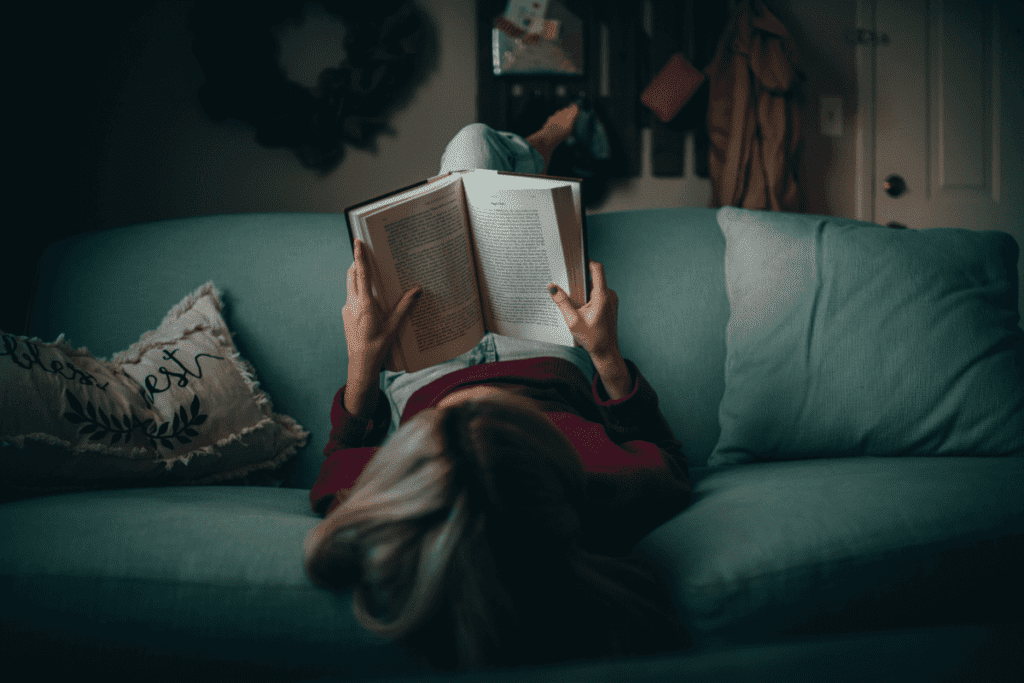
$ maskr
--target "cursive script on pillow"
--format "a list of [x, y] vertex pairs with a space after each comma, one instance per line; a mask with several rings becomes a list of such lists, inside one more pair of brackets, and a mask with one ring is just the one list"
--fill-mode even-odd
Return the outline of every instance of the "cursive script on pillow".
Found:
[[8, 355], [14, 365], [27, 371], [35, 369], [61, 376], [65, 379], [72, 381], [77, 379], [80, 384], [88, 386], [96, 386], [100, 389], [105, 391], [109, 383], [99, 384], [94, 376], [78, 367], [65, 356], [49, 358], [45, 363], [40, 354], [40, 343], [8, 334], [0, 333], [2, 339], [3, 349], [0, 353], [0, 357]]

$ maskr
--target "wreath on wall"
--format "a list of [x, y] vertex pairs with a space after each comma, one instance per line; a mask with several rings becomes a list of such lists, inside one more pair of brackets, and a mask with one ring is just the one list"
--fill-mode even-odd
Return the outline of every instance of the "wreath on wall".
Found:
[[327, 176], [344, 158], [346, 144], [359, 149], [375, 150], [378, 135], [394, 132], [387, 121], [391, 114], [405, 104], [432, 64], [433, 36], [427, 19], [411, 0], [322, 1], [323, 10], [339, 19], [346, 28], [343, 44], [346, 55], [337, 68], [325, 68], [312, 89], [290, 80], [279, 62], [280, 46], [274, 30], [289, 20], [299, 20], [304, 4], [301, 0], [251, 1], [196, 3], [189, 15], [189, 28], [193, 35], [193, 52], [207, 80], [199, 89], [200, 105], [215, 122], [233, 118], [255, 127], [256, 142], [267, 148], [290, 148], [304, 166]]

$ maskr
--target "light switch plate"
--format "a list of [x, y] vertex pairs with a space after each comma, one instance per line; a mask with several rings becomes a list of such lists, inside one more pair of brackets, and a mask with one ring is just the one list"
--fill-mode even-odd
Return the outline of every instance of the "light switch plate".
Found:
[[842, 99], [837, 97], [821, 97], [821, 133], [826, 136], [837, 137], [842, 137], [842, 124], [843, 118], [842, 103]]

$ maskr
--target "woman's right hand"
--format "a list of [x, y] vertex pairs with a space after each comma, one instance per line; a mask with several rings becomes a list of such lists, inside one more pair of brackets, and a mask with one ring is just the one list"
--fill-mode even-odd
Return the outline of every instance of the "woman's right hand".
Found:
[[342, 315], [350, 367], [358, 368], [368, 377], [375, 381], [385, 358], [398, 335], [400, 327], [423, 289], [419, 286], [405, 293], [393, 310], [384, 312], [372, 294], [369, 257], [363, 241], [356, 239], [354, 243], [354, 260], [347, 273], [347, 298], [342, 310]]
[[342, 316], [348, 353], [348, 380], [346, 385], [345, 408], [353, 415], [369, 416], [373, 412], [381, 367], [398, 334], [399, 329], [423, 289], [419, 286], [405, 293], [393, 310], [384, 311], [372, 295], [369, 256], [363, 241], [356, 239], [353, 246], [354, 254], [353, 262], [347, 272], [347, 298], [342, 310]]
[[632, 391], [632, 379], [619, 350], [617, 334], [617, 320], [618, 298], [616, 292], [607, 287], [603, 265], [591, 259], [589, 263], [592, 281], [591, 299], [585, 304], [577, 308], [562, 289], [554, 284], [549, 284], [549, 293], [562, 314], [570, 331], [579, 344], [589, 353], [611, 399], [620, 398]]

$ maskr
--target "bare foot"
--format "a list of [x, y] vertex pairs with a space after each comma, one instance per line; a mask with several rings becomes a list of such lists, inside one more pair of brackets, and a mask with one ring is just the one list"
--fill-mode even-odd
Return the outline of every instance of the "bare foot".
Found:
[[541, 129], [525, 138], [528, 143], [541, 154], [545, 162], [544, 174], [546, 172], [555, 148], [568, 137], [572, 134], [579, 111], [578, 105], [574, 103], [556, 112], [549, 117]]

